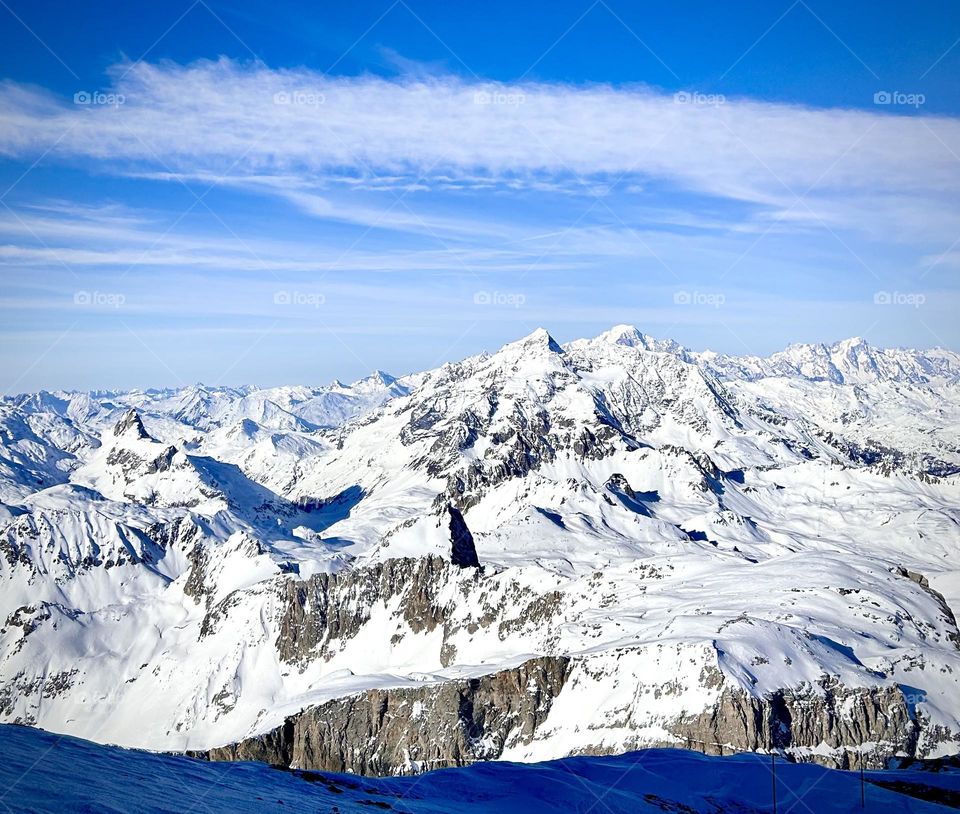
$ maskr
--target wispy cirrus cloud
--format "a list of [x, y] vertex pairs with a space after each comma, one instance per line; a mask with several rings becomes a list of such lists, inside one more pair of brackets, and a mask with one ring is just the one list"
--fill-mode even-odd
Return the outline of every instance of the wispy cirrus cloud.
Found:
[[[0, 90], [0, 155], [25, 158], [48, 149], [60, 160], [84, 160], [102, 171], [126, 174], [149, 172], [207, 176], [260, 187], [319, 217], [371, 221], [366, 211], [344, 212], [317, 192], [323, 185], [337, 184], [390, 193], [447, 186], [476, 190], [573, 190], [589, 196], [618, 180], [751, 204], [769, 213], [790, 213], [783, 223], [821, 220], [838, 227], [868, 230], [937, 212], [945, 233], [959, 223], [955, 192], [960, 185], [960, 120], [859, 110], [816, 109], [741, 99], [718, 100], [705, 104], [646, 88], [528, 83], [514, 86], [438, 76], [389, 80], [371, 76], [330, 78], [309, 70], [273, 70], [261, 64], [244, 65], [224, 59], [183, 65], [170, 63], [117, 65], [110, 72], [114, 104], [74, 104], [37, 89], [8, 82]], [[401, 208], [395, 215], [395, 228], [416, 230], [420, 225]], [[866, 212], [858, 201], [882, 194], [886, 206]]]
[[[525, 271], [541, 253], [551, 235], [531, 236], [523, 230], [501, 231], [498, 247], [459, 246], [411, 247], [392, 245], [373, 251], [364, 247], [344, 247], [322, 237], [296, 240], [238, 236], [219, 229], [220, 234], [192, 233], [170, 229], [162, 213], [111, 206], [72, 206], [59, 202], [33, 204], [19, 209], [0, 209], [0, 267], [44, 267], [111, 268], [122, 272], [139, 268], [186, 268], [198, 273], [224, 271], [237, 272], [304, 273], [442, 271], [465, 268], [495, 272]], [[428, 231], [420, 217], [405, 210], [405, 218], [369, 209], [365, 216], [337, 213], [333, 220], [355, 217], [357, 224], [372, 223], [421, 225], [424, 232], [449, 231], [462, 235], [488, 233], [494, 226], [485, 222], [450, 221], [449, 225], [433, 222]], [[576, 268], [583, 260], [583, 244], [572, 243], [555, 251], [549, 260], [538, 265], [542, 270]], [[617, 251], [624, 241], [611, 236], [602, 241], [596, 231], [589, 232], [594, 254]], [[584, 230], [571, 230], [568, 237], [572, 242]]]

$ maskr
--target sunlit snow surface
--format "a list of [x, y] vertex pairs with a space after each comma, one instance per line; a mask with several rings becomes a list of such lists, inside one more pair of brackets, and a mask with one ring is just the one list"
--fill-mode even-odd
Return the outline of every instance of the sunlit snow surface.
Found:
[[[413, 814], [545, 814], [549, 812], [606, 812], [610, 814], [738, 812], [748, 814], [772, 811], [773, 778], [767, 757], [749, 755], [719, 758], [678, 750], [646, 750], [615, 757], [573, 758], [535, 764], [496, 762], [430, 772], [419, 777], [375, 779], [333, 774], [286, 772], [255, 763], [208, 763], [186, 758], [131, 751], [20, 727], [0, 726], [0, 810], [14, 814], [62, 814], [69, 811], [90, 814], [245, 814], [262, 814], [266, 811], [368, 813], [378, 810]], [[858, 774], [778, 761], [776, 786], [781, 812], [861, 812], [861, 786]], [[868, 781], [899, 782], [913, 794], [936, 799], [960, 800], [960, 772], [895, 771], [866, 773]], [[866, 811], [916, 813], [952, 810], [945, 805], [897, 793], [870, 782], [864, 784]]]

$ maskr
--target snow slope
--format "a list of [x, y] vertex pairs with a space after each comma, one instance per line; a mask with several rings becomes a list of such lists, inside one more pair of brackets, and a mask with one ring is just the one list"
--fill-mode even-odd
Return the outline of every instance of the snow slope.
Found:
[[[65, 811], [122, 812], [129, 814], [168, 814], [193, 811], [261, 814], [265, 810], [334, 811], [344, 814], [386, 810], [423, 814], [454, 811], [482, 814], [608, 811], [612, 814], [739, 811], [770, 811], [775, 786], [783, 810], [801, 809], [823, 814], [860, 811], [861, 787], [858, 775], [806, 765], [778, 764], [775, 784], [767, 759], [750, 756], [713, 758], [678, 750], [649, 750], [616, 757], [574, 758], [539, 764], [492, 763], [431, 772], [418, 778], [372, 779], [333, 774], [284, 772], [256, 763], [221, 764], [120, 749], [18, 727], [0, 726], [0, 745], [6, 757], [0, 764], [0, 804], [11, 814], [60, 814]], [[960, 800], [960, 775], [956, 772], [891, 771], [870, 773], [863, 792], [867, 810], [919, 814], [952, 810], [948, 805], [921, 798]], [[897, 783], [901, 794], [880, 784]]]

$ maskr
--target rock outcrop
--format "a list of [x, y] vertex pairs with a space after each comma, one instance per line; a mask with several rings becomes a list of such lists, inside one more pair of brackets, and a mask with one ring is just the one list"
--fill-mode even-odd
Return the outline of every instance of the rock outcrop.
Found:
[[[540, 656], [513, 668], [477, 678], [453, 680], [426, 686], [371, 690], [309, 708], [286, 719], [282, 725], [262, 735], [197, 754], [212, 760], [257, 760], [284, 767], [374, 775], [406, 774], [500, 758], [507, 750], [549, 740], [548, 714], [567, 685], [579, 657]], [[846, 688], [826, 679], [814, 686], [807, 685], [758, 697], [738, 687], [726, 686], [711, 707], [696, 714], [682, 714], [664, 724], [668, 737], [637, 736], [615, 751], [653, 747], [681, 747], [716, 755], [775, 751], [787, 760], [810, 761], [837, 768], [883, 768], [895, 757], [915, 757], [919, 725], [912, 717], [907, 699], [898, 687]], [[572, 750], [578, 754], [600, 755], [612, 752], [600, 739]]]
[[[666, 728], [680, 739], [680, 745], [710, 754], [720, 755], [746, 751], [777, 751], [793, 759], [810, 759], [823, 765], [844, 769], [860, 767], [881, 768], [896, 754], [915, 754], [919, 726], [912, 720], [907, 700], [899, 687], [846, 688], [824, 679], [818, 686], [779, 690], [760, 699], [741, 690], [726, 689], [712, 707], [696, 715], [683, 716]], [[818, 754], [805, 754], [814, 748]]]
[[457, 680], [430, 686], [373, 690], [313, 707], [291, 717], [275, 730], [230, 746], [210, 750], [206, 756], [213, 760], [258, 760], [287, 767], [373, 775], [411, 773], [499, 757], [507, 747], [531, 742], [569, 676], [569, 658], [544, 656], [529, 660], [517, 667], [479, 678]]
[[[305, 580], [286, 580], [281, 587], [280, 600], [284, 609], [276, 642], [278, 653], [284, 662], [303, 666], [312, 659], [329, 657], [336, 643], [352, 639], [369, 618], [373, 606], [400, 596], [401, 616], [412, 633], [431, 632], [451, 616], [441, 595], [451, 579], [451, 563], [439, 557], [392, 559], [361, 569], [330, 574], [316, 574]], [[478, 570], [473, 578], [480, 579]]]
[[451, 560], [454, 565], [462, 568], [479, 567], [479, 561], [473, 537], [460, 511], [452, 505], [448, 505], [447, 510], [449, 517], [449, 528], [451, 540]]
[[118, 437], [123, 436], [140, 440], [153, 440], [147, 431], [138, 412], [135, 408], [130, 408], [118, 422], [114, 427], [113, 434]]

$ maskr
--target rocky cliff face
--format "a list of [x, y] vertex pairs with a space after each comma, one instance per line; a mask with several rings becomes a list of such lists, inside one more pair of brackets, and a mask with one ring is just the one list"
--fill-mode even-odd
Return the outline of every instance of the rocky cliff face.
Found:
[[[369, 618], [373, 605], [398, 600], [399, 614], [412, 633], [430, 632], [450, 618], [451, 612], [443, 595], [451, 580], [451, 564], [439, 557], [388, 560], [368, 568], [331, 574], [318, 574], [305, 581], [287, 580], [280, 589], [283, 611], [276, 646], [282, 661], [304, 667], [312, 658], [330, 658], [336, 651], [337, 645], [354, 637]], [[470, 583], [478, 581], [481, 575], [465, 571], [463, 579]]]
[[[548, 719], [552, 708], [565, 689], [577, 658], [540, 656], [513, 668], [478, 678], [455, 680], [422, 687], [372, 690], [303, 710], [266, 734], [199, 754], [212, 760], [255, 760], [285, 767], [378, 776], [411, 773], [501, 758], [506, 752], [550, 737]], [[716, 755], [774, 750], [789, 760], [810, 761], [838, 768], [883, 768], [893, 756], [915, 756], [919, 724], [912, 719], [908, 702], [900, 688], [847, 688], [826, 680], [817, 685], [783, 690], [758, 699], [739, 688], [725, 687], [711, 708], [696, 714], [682, 714], [666, 723], [667, 738], [635, 737], [612, 751], [600, 741], [574, 749], [575, 753], [596, 755], [652, 746], [681, 747]]]
[[513, 745], [531, 743], [569, 675], [569, 658], [544, 656], [530, 660], [517, 667], [479, 678], [451, 681], [428, 687], [375, 690], [329, 702], [291, 717], [280, 727], [264, 735], [207, 753], [212, 760], [259, 760], [277, 765], [370, 775], [383, 775], [414, 772], [496, 758]]
[[667, 728], [681, 740], [681, 745], [709, 754], [723, 755], [736, 752], [777, 750], [795, 759], [808, 760], [836, 768], [883, 768], [895, 754], [915, 755], [919, 726], [911, 717], [909, 705], [902, 691], [896, 687], [846, 688], [824, 679], [818, 686], [778, 691], [761, 699], [741, 691], [725, 690], [713, 707], [695, 715], [682, 716]]

